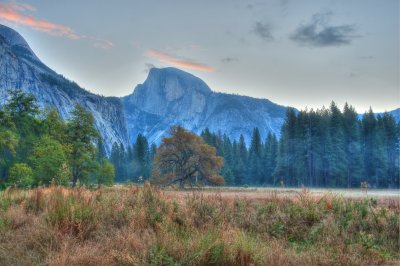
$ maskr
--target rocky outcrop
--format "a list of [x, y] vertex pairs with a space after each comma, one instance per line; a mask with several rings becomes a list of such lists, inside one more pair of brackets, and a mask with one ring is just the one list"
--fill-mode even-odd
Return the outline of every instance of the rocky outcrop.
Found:
[[0, 25], [0, 100], [4, 102], [7, 98], [9, 89], [20, 89], [37, 97], [38, 103], [41, 107], [52, 106], [56, 107], [64, 119], [68, 119], [70, 113], [77, 103], [82, 105], [94, 115], [97, 129], [99, 130], [104, 140], [106, 150], [109, 154], [112, 144], [115, 142], [122, 143], [128, 146], [129, 140], [126, 122], [124, 114], [123, 106], [119, 98], [113, 97], [104, 97], [93, 94], [81, 88], [75, 83], [66, 79], [49, 68], [40, 61], [20, 34], [8, 27]]
[[165, 68], [161, 69], [153, 68], [144, 83], [137, 86], [131, 95], [122, 98], [128, 125], [129, 134], [133, 141], [140, 132], [148, 137], [149, 141], [158, 143], [167, 132], [171, 125], [179, 124], [190, 130], [199, 133], [207, 127], [214, 132], [226, 133], [232, 139], [238, 139], [242, 133], [247, 143], [250, 141], [253, 128], [258, 127], [262, 137], [266, 137], [269, 131], [278, 135], [285, 116], [286, 107], [275, 104], [265, 99], [259, 99], [243, 96], [213, 92], [202, 80], [186, 72], [173, 68]]

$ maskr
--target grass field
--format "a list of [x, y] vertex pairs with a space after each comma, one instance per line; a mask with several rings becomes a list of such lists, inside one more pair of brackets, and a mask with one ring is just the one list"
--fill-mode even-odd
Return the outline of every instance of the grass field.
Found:
[[0, 265], [357, 265], [398, 264], [400, 260], [399, 220], [400, 210], [400, 200], [395, 191], [370, 191], [366, 193], [355, 190], [329, 191], [325, 190], [209, 188], [189, 191], [161, 190], [145, 185], [144, 187], [124, 186], [96, 189], [52, 187], [25, 191], [9, 189], [0, 193]]

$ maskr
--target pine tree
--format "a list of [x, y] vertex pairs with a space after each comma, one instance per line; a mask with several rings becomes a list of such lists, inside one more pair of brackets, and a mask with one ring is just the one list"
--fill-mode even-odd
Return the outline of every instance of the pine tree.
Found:
[[278, 142], [276, 136], [270, 132], [269, 131], [267, 138], [265, 142], [264, 154], [263, 159], [263, 180], [262, 184], [274, 185], [275, 181], [274, 178], [274, 174], [273, 176], [276, 166], [277, 162], [278, 148]]
[[359, 121], [358, 116], [354, 108], [346, 103], [343, 110], [343, 124], [345, 144], [346, 160], [346, 187], [358, 187], [362, 181], [364, 166], [362, 155], [361, 134], [361, 126]]
[[221, 171], [221, 175], [223, 176], [225, 181], [225, 185], [230, 186], [234, 185], [235, 181], [234, 179], [233, 162], [233, 151], [232, 144], [229, 138], [224, 133], [223, 140], [223, 151], [224, 165]]
[[122, 175], [123, 167], [123, 162], [121, 156], [121, 146], [116, 142], [114, 142], [114, 143], [111, 150], [110, 161], [113, 165], [115, 169], [115, 174], [117, 182], [118, 181], [123, 181]]
[[374, 113], [373, 112], [371, 107], [368, 112], [364, 114], [362, 121], [362, 135], [364, 160], [366, 181], [370, 184], [377, 183], [377, 175], [376, 171], [377, 167], [376, 157], [377, 135], [377, 121]]
[[249, 184], [259, 184], [263, 181], [262, 178], [262, 160], [263, 146], [261, 141], [261, 137], [258, 128], [254, 128], [253, 131], [250, 148], [249, 151], [249, 159], [248, 163], [249, 167], [248, 172], [248, 179], [247, 179]]
[[392, 114], [384, 113], [382, 117], [382, 125], [384, 132], [386, 142], [385, 144], [387, 163], [387, 180], [384, 182], [390, 187], [394, 187], [399, 186], [399, 144], [400, 133], [398, 129], [398, 123], [396, 126], [396, 122]]
[[329, 145], [328, 149], [330, 158], [329, 159], [329, 186], [345, 186], [347, 178], [346, 167], [345, 139], [343, 127], [343, 119], [342, 114], [340, 110], [334, 102], [332, 102], [330, 108], [329, 131]]
[[140, 133], [137, 137], [135, 145], [135, 156], [139, 166], [139, 175], [146, 179], [150, 176], [150, 170], [149, 163], [150, 165], [149, 158], [149, 147], [147, 139], [141, 134]]
[[237, 154], [235, 157], [237, 158], [237, 162], [235, 165], [235, 170], [234, 168], [235, 176], [235, 184], [237, 185], [241, 185], [245, 184], [247, 175], [247, 169], [248, 153], [246, 145], [244, 138], [245, 137], [241, 134], [239, 138], [239, 141], [237, 150]]
[[280, 184], [289, 185], [295, 185], [295, 159], [294, 155], [295, 153], [296, 137], [295, 139], [296, 131], [296, 114], [294, 108], [288, 108], [286, 114], [285, 121], [281, 129], [281, 138], [279, 143], [278, 158], [277, 166], [274, 174]]

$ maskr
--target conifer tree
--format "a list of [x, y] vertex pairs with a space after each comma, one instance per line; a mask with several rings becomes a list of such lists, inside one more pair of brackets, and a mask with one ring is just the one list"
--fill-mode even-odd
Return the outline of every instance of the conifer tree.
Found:
[[346, 186], [351, 187], [358, 186], [362, 182], [362, 178], [364, 173], [364, 164], [362, 156], [361, 133], [361, 126], [356, 113], [355, 109], [346, 102], [343, 111], [343, 123], [345, 144], [346, 160], [345, 172], [346, 176]]
[[262, 160], [263, 146], [261, 142], [261, 137], [258, 128], [254, 128], [251, 141], [251, 145], [249, 151], [249, 166], [248, 183], [251, 184], [260, 184], [262, 181]]

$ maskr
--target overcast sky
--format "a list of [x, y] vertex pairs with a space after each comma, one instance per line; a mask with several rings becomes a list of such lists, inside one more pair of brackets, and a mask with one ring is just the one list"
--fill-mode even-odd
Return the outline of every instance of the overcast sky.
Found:
[[376, 111], [391, 110], [400, 107], [399, 74], [399, 0], [272, 0], [268, 1], [218, 0], [191, 1], [187, 0], [100, 1], [82, 0], [54, 1], [50, 0], [36, 1], [22, 1], [0, 2], [0, 23], [10, 26], [21, 33], [41, 60], [56, 71], [91, 91], [103, 95], [123, 96], [132, 93], [135, 86], [145, 80], [149, 68], [153, 66], [160, 67], [174, 66], [189, 72], [201, 78], [215, 91], [239, 94], [268, 99], [279, 104], [296, 107], [300, 109], [327, 106], [333, 99], [341, 106], [347, 101], [356, 107], [357, 112], [363, 112], [371, 106]]

